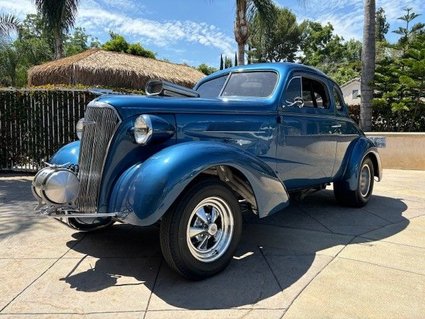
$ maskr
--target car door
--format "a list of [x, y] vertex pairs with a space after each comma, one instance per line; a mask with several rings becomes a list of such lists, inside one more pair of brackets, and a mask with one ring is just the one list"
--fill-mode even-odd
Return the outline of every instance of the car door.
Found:
[[357, 127], [349, 117], [348, 108], [343, 99], [343, 95], [340, 89], [337, 85], [333, 83], [332, 91], [335, 116], [337, 123], [338, 129], [334, 131], [337, 142], [336, 155], [335, 159], [335, 163], [333, 171], [333, 175], [337, 175], [341, 170], [344, 157], [351, 142], [358, 137], [360, 132]]
[[277, 154], [278, 159], [277, 170], [280, 177], [284, 181], [287, 188], [291, 190], [309, 187], [329, 181], [333, 172], [336, 150], [336, 140], [334, 132], [339, 124], [335, 120], [328, 87], [327, 80], [318, 76], [304, 73], [293, 73], [284, 91], [281, 106], [279, 110], [279, 126]]

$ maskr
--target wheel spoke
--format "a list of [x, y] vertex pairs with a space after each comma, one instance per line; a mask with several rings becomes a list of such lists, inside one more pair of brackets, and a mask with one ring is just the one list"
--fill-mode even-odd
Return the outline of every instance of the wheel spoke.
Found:
[[204, 224], [208, 225], [209, 223], [207, 215], [205, 211], [204, 207], [200, 208], [196, 213], [196, 215]]
[[190, 239], [191, 238], [201, 234], [205, 232], [205, 229], [204, 228], [196, 227], [190, 227], [189, 232]]
[[214, 208], [213, 207], [211, 214], [211, 223], [215, 223], [215, 222], [219, 216], [219, 215], [216, 209]]
[[202, 241], [200, 243], [197, 247], [199, 250], [205, 249], [202, 247], [207, 244], [208, 240], [210, 237], [210, 235], [206, 234]]

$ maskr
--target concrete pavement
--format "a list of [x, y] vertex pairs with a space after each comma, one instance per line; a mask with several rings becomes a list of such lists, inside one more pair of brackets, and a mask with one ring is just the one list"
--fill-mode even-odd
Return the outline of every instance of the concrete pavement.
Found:
[[245, 214], [243, 238], [238, 251], [229, 267], [221, 274], [201, 282], [187, 282], [172, 272], [161, 257], [157, 227], [141, 228], [118, 224], [107, 230], [88, 234], [78, 233], [53, 220], [35, 218], [31, 212], [34, 203], [30, 190], [30, 177], [0, 177], [0, 318], [240, 318], [425, 318], [425, 171], [384, 170], [384, 181], [375, 184], [375, 194], [368, 205], [361, 209], [342, 208], [337, 205], [331, 190], [319, 191], [281, 212], [263, 220]]

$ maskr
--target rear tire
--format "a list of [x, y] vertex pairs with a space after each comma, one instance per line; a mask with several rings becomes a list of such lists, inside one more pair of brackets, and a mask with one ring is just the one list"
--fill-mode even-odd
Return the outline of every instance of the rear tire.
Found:
[[238, 201], [232, 191], [220, 180], [213, 178], [208, 178], [197, 183], [190, 187], [162, 219], [160, 229], [160, 240], [163, 256], [171, 268], [187, 279], [196, 280], [207, 278], [223, 270], [230, 262], [240, 240], [242, 229], [242, 218]]
[[372, 194], [374, 183], [374, 167], [372, 162], [370, 158], [366, 157], [361, 164], [360, 172], [358, 177], [357, 188], [356, 190], [352, 191], [347, 188], [346, 183], [340, 182], [334, 182], [334, 194], [338, 203], [345, 206], [360, 207], [365, 206], [368, 202]]

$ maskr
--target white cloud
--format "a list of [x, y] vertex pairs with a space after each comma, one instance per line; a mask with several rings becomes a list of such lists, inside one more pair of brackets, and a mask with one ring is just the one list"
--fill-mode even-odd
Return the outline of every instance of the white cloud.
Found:
[[21, 19], [25, 18], [26, 14], [33, 13], [37, 12], [36, 11], [34, 3], [30, 0], [0, 0], [0, 12], [8, 14], [13, 14], [20, 18]]
[[106, 31], [112, 30], [115, 32], [140, 38], [143, 43], [152, 44], [161, 47], [167, 47], [182, 41], [193, 43], [197, 43], [205, 46], [217, 48], [226, 54], [231, 55], [234, 50], [233, 39], [229, 37], [218, 29], [216, 26], [187, 20], [185, 21], [159, 21], [138, 17], [136, 18], [124, 13], [113, 13], [112, 11], [103, 9], [98, 2], [91, 0], [82, 5], [79, 11], [77, 24], [86, 28], [89, 33], [97, 32], [99, 29]]

